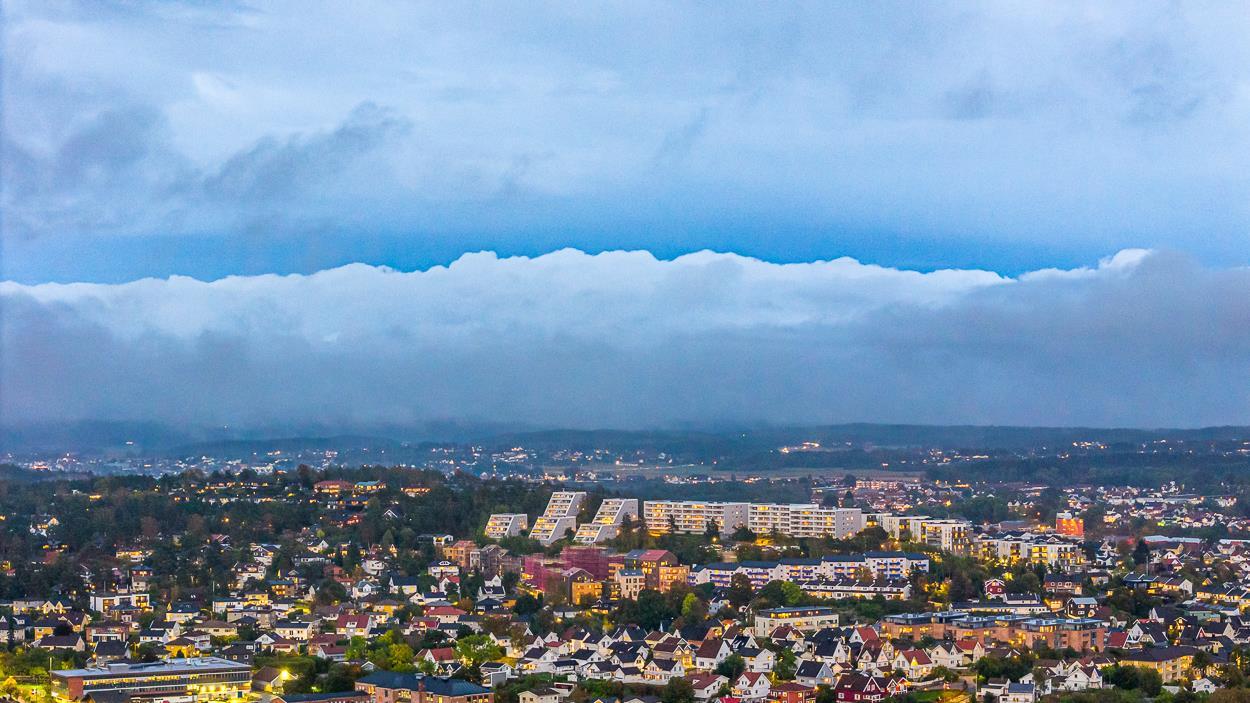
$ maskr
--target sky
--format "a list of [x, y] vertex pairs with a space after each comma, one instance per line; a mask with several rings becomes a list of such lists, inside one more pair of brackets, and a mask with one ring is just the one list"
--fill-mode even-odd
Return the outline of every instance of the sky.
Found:
[[564, 3], [70, 2], [5, 2], [0, 71], [0, 424], [117, 418], [187, 424], [343, 424], [461, 419], [549, 426], [652, 427], [706, 423], [898, 422], [1148, 426], [1250, 423], [1250, 41], [1250, 6], [1240, 3]]

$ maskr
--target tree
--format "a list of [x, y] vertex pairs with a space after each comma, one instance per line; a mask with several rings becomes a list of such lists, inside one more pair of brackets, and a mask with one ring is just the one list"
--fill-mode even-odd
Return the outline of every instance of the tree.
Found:
[[496, 660], [502, 657], [503, 651], [488, 635], [470, 635], [460, 638], [456, 643], [456, 651], [461, 660], [472, 666], [479, 666], [483, 663]]
[[754, 591], [749, 579], [745, 574], [736, 573], [732, 576], [727, 595], [729, 602], [736, 607], [742, 607], [746, 605], [751, 601]]
[[682, 602], [681, 614], [687, 625], [697, 624], [703, 621], [707, 615], [706, 607], [701, 599], [695, 593], [691, 592], [685, 595]]
[[773, 676], [775, 680], [785, 681], [794, 679], [796, 672], [796, 658], [792, 650], [784, 649], [777, 656], [777, 660], [773, 669]]
[[960, 571], [955, 573], [951, 577], [948, 592], [948, 597], [951, 602], [956, 602], [969, 600], [975, 597], [976, 591], [971, 580], [965, 572]]
[[513, 609], [514, 613], [521, 616], [531, 615], [541, 609], [542, 605], [542, 600], [528, 593], [523, 592], [517, 596], [515, 605]]
[[1158, 695], [1162, 687], [1162, 678], [1158, 671], [1143, 667], [1115, 665], [1103, 670], [1104, 680], [1117, 688], [1128, 690], [1140, 690], [1146, 695], [1152, 697]]
[[1163, 681], [1160, 673], [1153, 669], [1141, 668], [1141, 672], [1139, 678], [1139, 684], [1140, 688], [1147, 696], [1152, 697], [1158, 696], [1162, 690]]
[[1207, 703], [1250, 703], [1250, 690], [1245, 689], [1227, 688], [1222, 688], [1211, 693], [1207, 699]]
[[800, 586], [792, 581], [787, 581], [782, 583], [783, 598], [785, 605], [792, 606], [800, 604], [805, 599], [805, 594]]
[[731, 654], [717, 666], [715, 673], [726, 677], [732, 682], [736, 681], [746, 669], [745, 660], [739, 655], [735, 654]]
[[672, 678], [665, 686], [660, 696], [662, 703], [694, 703], [695, 699], [693, 687], [689, 680], [682, 678]]
[[1135, 565], [1139, 566], [1148, 564], [1150, 559], [1150, 549], [1144, 539], [1139, 538], [1137, 544], [1134, 549], [1132, 554], [1132, 558]]

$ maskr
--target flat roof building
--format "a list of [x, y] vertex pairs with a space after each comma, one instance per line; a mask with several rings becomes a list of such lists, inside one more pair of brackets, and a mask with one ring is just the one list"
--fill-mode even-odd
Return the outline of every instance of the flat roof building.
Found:
[[251, 686], [251, 666], [217, 657], [197, 657], [172, 659], [149, 663], [111, 663], [105, 666], [55, 671], [50, 672], [55, 698], [72, 701], [124, 701], [135, 696], [192, 702], [244, 699]]

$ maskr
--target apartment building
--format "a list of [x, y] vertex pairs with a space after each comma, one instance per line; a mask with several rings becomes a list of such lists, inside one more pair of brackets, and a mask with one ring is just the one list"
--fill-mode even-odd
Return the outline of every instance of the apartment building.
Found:
[[672, 552], [665, 550], [654, 549], [650, 550], [633, 550], [623, 555], [623, 568], [631, 570], [637, 570], [644, 574], [647, 588], [660, 590], [661, 572], [663, 568], [669, 568], [681, 566], [678, 559]]
[[1080, 544], [1052, 535], [1041, 536], [1028, 533], [1008, 533], [1000, 535], [983, 535], [978, 540], [977, 545], [981, 558], [1011, 564], [1023, 562], [1031, 564], [1045, 564], [1053, 569], [1066, 570], [1083, 564], [1085, 560]]
[[839, 616], [834, 608], [823, 606], [812, 606], [808, 607], [790, 607], [762, 610], [756, 615], [754, 623], [754, 635], [767, 638], [776, 628], [786, 624], [801, 632], [814, 632], [826, 627], [837, 627], [839, 623]]
[[740, 502], [670, 501], [645, 501], [643, 509], [644, 518], [648, 531], [655, 535], [664, 534], [674, 530], [679, 533], [701, 533], [706, 531], [709, 524], [714, 524], [721, 534], [729, 534], [740, 527], [747, 526], [749, 521], [750, 503]]
[[865, 565], [874, 578], [887, 580], [906, 579], [915, 571], [928, 572], [930, 567], [930, 561], [928, 556], [922, 553], [895, 551], [875, 551], [865, 553], [863, 557]]
[[1164, 684], [1172, 684], [1192, 676], [1193, 660], [1199, 650], [1193, 646], [1182, 645], [1178, 646], [1167, 646], [1147, 647], [1126, 652], [1121, 660], [1121, 665], [1149, 668], [1159, 672]]
[[499, 539], [521, 535], [528, 527], [528, 516], [524, 514], [507, 513], [493, 514], [489, 517], [485, 530], [486, 537], [493, 539]]
[[636, 520], [639, 516], [637, 499], [612, 498], [604, 500], [592, 521], [578, 527], [575, 537], [575, 541], [582, 544], [598, 544], [614, 538], [619, 534], [620, 528], [625, 519]]
[[929, 558], [924, 554], [897, 551], [893, 552], [873, 552], [857, 555], [831, 555], [818, 559], [802, 559], [796, 558], [767, 561], [717, 562], [694, 567], [689, 580], [695, 584], [710, 583], [718, 587], [728, 587], [736, 574], [747, 578], [754, 588], [760, 588], [772, 581], [784, 581], [818, 583], [824, 582], [835, 583], [869, 579], [873, 581], [892, 583], [905, 580], [915, 571], [928, 572], [930, 565]]
[[823, 507], [814, 503], [804, 504], [783, 504], [753, 503], [749, 507], [748, 528], [758, 535], [779, 534], [797, 538], [832, 537], [840, 540], [855, 535], [864, 528], [864, 517], [860, 508]]
[[1107, 623], [1098, 619], [1035, 617], [1023, 615], [977, 615], [959, 611], [947, 611], [935, 613], [911, 613], [886, 616], [881, 623], [881, 634], [886, 637], [919, 639], [928, 636], [937, 639], [974, 640], [986, 646], [998, 643], [1027, 648], [1043, 645], [1053, 649], [1071, 648], [1080, 651], [1099, 651], [1106, 647]]
[[1056, 514], [1055, 530], [1058, 534], [1078, 538], [1083, 538], [1085, 530], [1084, 520], [1070, 512], [1060, 512]]
[[855, 579], [837, 579], [837, 580], [798, 581], [798, 586], [807, 594], [815, 597], [830, 600], [838, 600], [851, 598], [864, 599], [907, 600], [911, 595], [911, 584], [906, 580], [889, 581], [881, 580], [864, 583]]
[[950, 552], [966, 554], [972, 549], [972, 536], [973, 532], [971, 523], [963, 520], [934, 518], [929, 516], [899, 515], [882, 513], [866, 516], [866, 524], [877, 524], [890, 536], [901, 541], [921, 543], [931, 545]]
[[587, 496], [586, 492], [559, 491], [553, 493], [543, 514], [536, 519], [530, 536], [546, 546], [565, 536], [569, 530], [576, 531], [578, 513]]

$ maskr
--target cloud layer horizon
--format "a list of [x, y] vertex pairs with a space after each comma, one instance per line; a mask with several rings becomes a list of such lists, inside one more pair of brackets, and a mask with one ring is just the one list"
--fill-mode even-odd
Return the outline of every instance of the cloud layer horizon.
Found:
[[823, 423], [852, 421], [1157, 427], [1250, 423], [1250, 268], [1206, 268], [1185, 255], [1128, 249], [1086, 268], [1038, 270], [1012, 277], [981, 270], [913, 271], [865, 264], [849, 258], [784, 265], [728, 253], [698, 252], [666, 260], [645, 251], [584, 252], [568, 249], [533, 257], [501, 258], [490, 252], [463, 255], [452, 264], [412, 272], [355, 264], [304, 275], [231, 276], [208, 282], [179, 276], [114, 284], [0, 284], [0, 410], [3, 423], [112, 419], [207, 425], [257, 426], [289, 423], [400, 424], [453, 418], [581, 428], [638, 428], [714, 422]]

